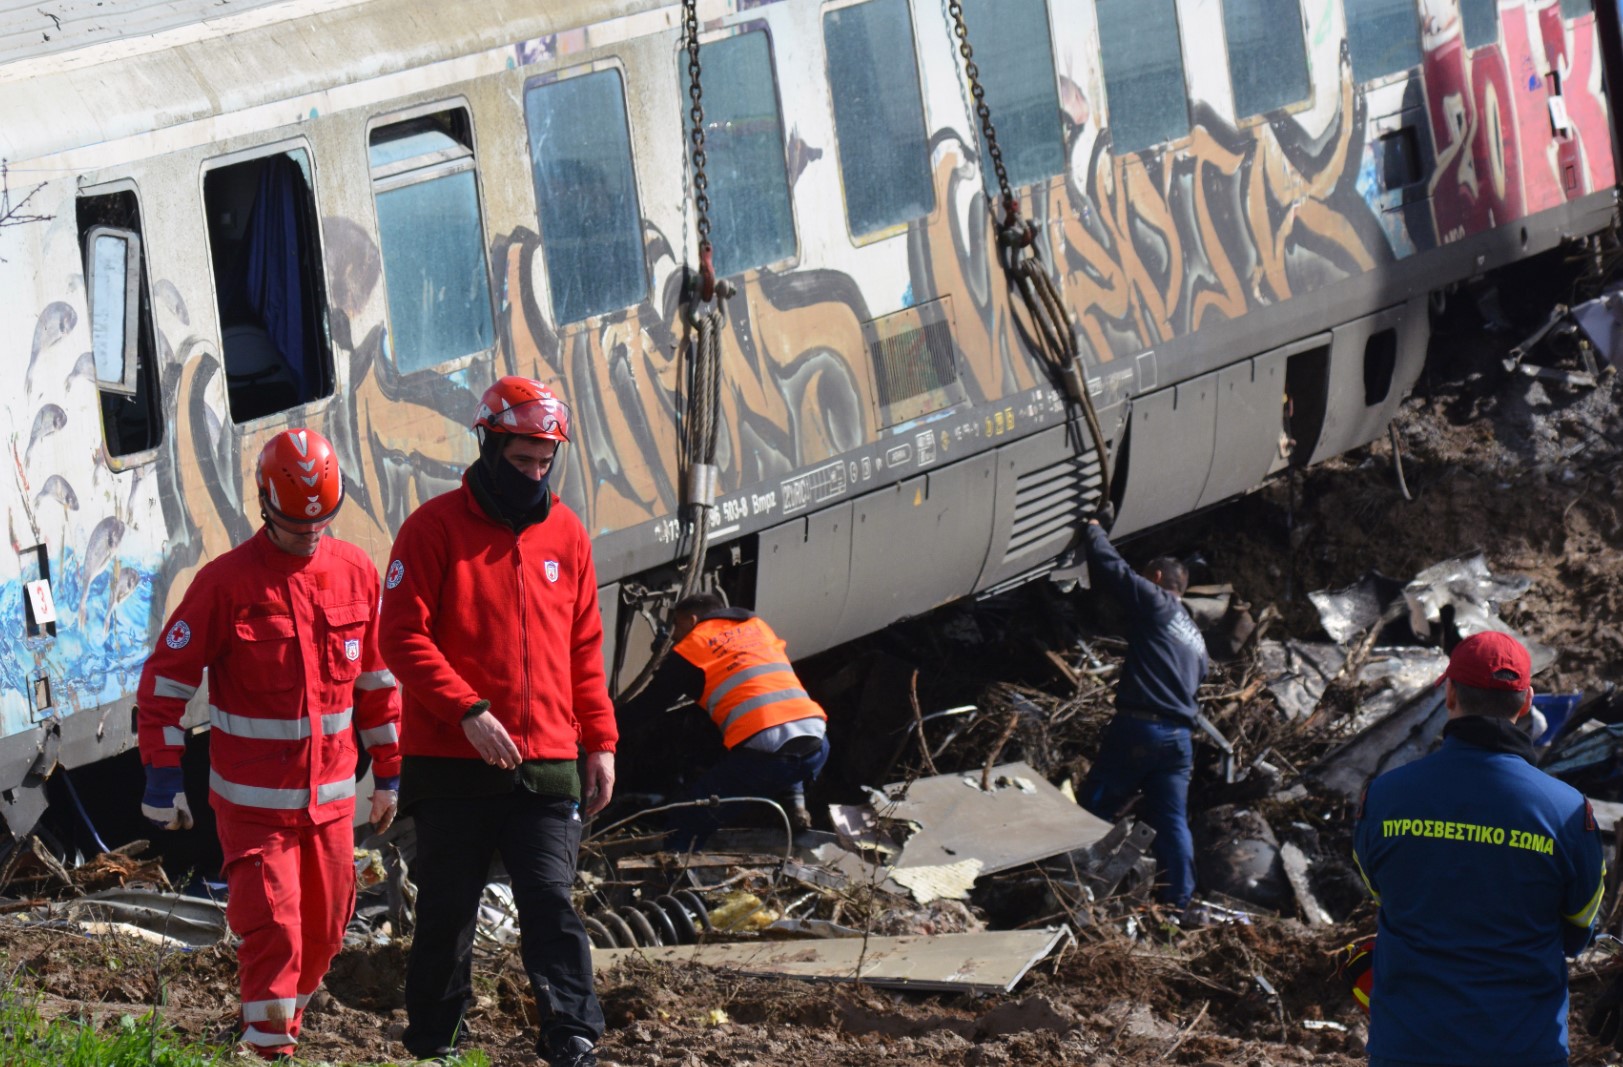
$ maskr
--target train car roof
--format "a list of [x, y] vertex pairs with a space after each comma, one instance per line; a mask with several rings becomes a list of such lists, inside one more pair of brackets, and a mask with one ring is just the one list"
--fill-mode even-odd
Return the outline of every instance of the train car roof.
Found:
[[0, 0], [0, 67], [24, 59], [47, 56], [92, 45], [116, 42], [135, 43], [158, 34], [173, 33], [264, 8], [286, 6], [286, 0], [115, 0], [58, 0], [42, 3], [37, 0]]
[[[644, 13], [679, 24], [675, 0], [120, 0], [72, 0], [44, 5], [23, 0], [0, 0], [0, 155], [13, 163], [47, 159], [68, 170], [114, 163], [122, 153], [82, 151], [155, 130], [185, 126], [206, 127], [216, 118], [295, 100], [314, 102], [296, 115], [289, 109], [286, 120], [343, 106], [343, 100], [320, 97], [357, 83], [432, 64], [476, 55], [608, 19]], [[224, 131], [203, 131], [197, 135], [212, 141]], [[59, 33], [45, 10], [63, 21]]]

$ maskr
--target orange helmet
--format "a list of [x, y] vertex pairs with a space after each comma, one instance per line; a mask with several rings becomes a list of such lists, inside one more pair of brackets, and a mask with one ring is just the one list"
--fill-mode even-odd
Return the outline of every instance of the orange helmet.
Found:
[[335, 451], [323, 436], [308, 429], [289, 429], [278, 433], [263, 447], [257, 463], [256, 481], [263, 504], [274, 516], [288, 522], [310, 524], [328, 520], [337, 512], [344, 499], [343, 481]]
[[504, 376], [483, 393], [473, 426], [490, 432], [565, 442], [569, 441], [570, 408], [557, 398], [549, 387], [538, 381], [518, 376]]

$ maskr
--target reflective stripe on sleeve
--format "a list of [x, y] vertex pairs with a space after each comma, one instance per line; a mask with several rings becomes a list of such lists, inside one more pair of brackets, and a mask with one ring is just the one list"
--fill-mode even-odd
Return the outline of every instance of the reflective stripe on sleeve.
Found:
[[706, 702], [706, 710], [713, 714], [721, 702], [732, 690], [745, 681], [768, 674], [784, 672], [792, 674], [792, 668], [788, 663], [775, 662], [760, 664], [738, 671], [717, 686]]
[[162, 728], [162, 735], [164, 744], [174, 746], [184, 746], [185, 740], [185, 732], [178, 727], [170, 726], [166, 726]]
[[156, 676], [154, 684], [154, 696], [164, 698], [176, 698], [184, 700], [188, 700], [195, 695], [199, 687], [195, 685], [188, 685], [170, 678], [162, 676]]
[[1603, 865], [1600, 879], [1594, 894], [1582, 909], [1571, 915], [1565, 916], [1566, 921], [1582, 928], [1588, 928], [1593, 922], [1603, 899], [1605, 888], [1605, 870]]
[[394, 743], [398, 742], [398, 732], [395, 724], [391, 723], [377, 727], [360, 729], [360, 739], [365, 747], [370, 748], [383, 744]]
[[[210, 769], [210, 786], [213, 791], [232, 803], [245, 807], [253, 807], [274, 810], [299, 810], [309, 806], [310, 796], [307, 789], [284, 789], [246, 785], [229, 781], [221, 776], [217, 770]], [[354, 777], [347, 776], [340, 780], [317, 786], [316, 804], [323, 804], [356, 795]]]
[[1381, 898], [1379, 893], [1375, 889], [1369, 879], [1362, 866], [1361, 860], [1355, 849], [1353, 855], [1354, 864], [1365, 886], [1371, 897], [1377, 905], [1381, 905]]
[[366, 671], [358, 676], [355, 684], [358, 689], [365, 690], [375, 690], [393, 688], [397, 683], [395, 678], [389, 670]]
[[724, 737], [728, 727], [746, 714], [759, 708], [775, 703], [792, 699], [810, 699], [804, 688], [794, 687], [758, 695], [741, 703], [729, 713], [721, 725]]

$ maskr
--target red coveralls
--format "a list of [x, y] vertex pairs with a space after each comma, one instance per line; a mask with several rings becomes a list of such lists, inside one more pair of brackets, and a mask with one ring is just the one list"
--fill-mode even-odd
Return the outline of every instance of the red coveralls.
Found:
[[305, 1007], [338, 950], [354, 902], [353, 825], [357, 727], [379, 777], [399, 774], [399, 704], [395, 681], [378, 654], [376, 635], [380, 586], [375, 566], [359, 548], [327, 536], [311, 558], [278, 550], [262, 529], [251, 540], [208, 564], [196, 575], [144, 668], [138, 695], [139, 746], [146, 765], [178, 766], [183, 750], [182, 713], [207, 671], [210, 725], [210, 800], [216, 814], [228, 888], [227, 921], [242, 940], [238, 955], [244, 1040], [264, 1056], [293, 1052]]

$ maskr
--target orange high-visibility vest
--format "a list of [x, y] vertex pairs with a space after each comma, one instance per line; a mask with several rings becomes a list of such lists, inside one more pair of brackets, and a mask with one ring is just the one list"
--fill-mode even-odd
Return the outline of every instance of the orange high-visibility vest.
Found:
[[723, 743], [729, 750], [764, 729], [805, 718], [827, 719], [824, 710], [807, 695], [785, 654], [785, 645], [762, 619], [752, 617], [745, 620], [714, 618], [701, 621], [673, 650], [703, 671], [704, 685], [700, 701], [723, 736]]

